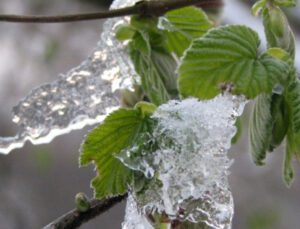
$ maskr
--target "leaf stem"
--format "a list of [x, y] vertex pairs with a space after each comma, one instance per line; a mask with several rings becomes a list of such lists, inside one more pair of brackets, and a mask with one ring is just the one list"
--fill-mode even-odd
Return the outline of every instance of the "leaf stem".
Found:
[[93, 20], [118, 17], [130, 15], [153, 16], [160, 16], [166, 13], [167, 11], [183, 7], [192, 5], [196, 5], [202, 8], [217, 8], [223, 5], [223, 0], [168, 0], [146, 1], [145, 0], [138, 2], [132, 6], [119, 9], [116, 9], [105, 12], [86, 13], [80, 14], [61, 15], [49, 16], [34, 16], [18, 15], [10, 14], [4, 15], [0, 15], [0, 22], [26, 23], [60, 23], [82, 21]]

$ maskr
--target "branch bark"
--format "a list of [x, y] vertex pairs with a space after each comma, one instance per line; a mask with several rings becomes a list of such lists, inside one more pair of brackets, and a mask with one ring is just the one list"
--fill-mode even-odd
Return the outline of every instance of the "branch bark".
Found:
[[4, 15], [0, 15], [0, 22], [30, 23], [59, 23], [81, 21], [102, 19], [109, 18], [132, 15], [139, 15], [144, 17], [155, 16], [155, 17], [160, 16], [166, 13], [167, 11], [183, 7], [192, 5], [196, 5], [202, 8], [217, 8], [223, 5], [223, 0], [163, 0], [149, 1], [143, 0], [130, 7], [128, 7], [102, 12], [91, 13], [81, 14], [59, 15], [55, 16], [34, 16], [16, 15], [10, 14]]
[[125, 199], [128, 195], [122, 195], [124, 196], [120, 196], [107, 199], [99, 200], [94, 200], [96, 199], [90, 201], [91, 207], [85, 212], [81, 212], [76, 209], [72, 210], [64, 215], [58, 218], [43, 228], [44, 229], [72, 229], [77, 228], [83, 224], [84, 223], [92, 219], [108, 210], [118, 203]]

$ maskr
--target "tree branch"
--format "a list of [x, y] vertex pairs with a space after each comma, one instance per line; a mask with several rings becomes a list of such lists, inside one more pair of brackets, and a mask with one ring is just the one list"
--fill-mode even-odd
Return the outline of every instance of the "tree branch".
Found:
[[0, 15], [0, 21], [4, 22], [27, 23], [57, 23], [70, 22], [92, 20], [110, 18], [130, 15], [153, 16], [157, 17], [162, 15], [166, 13], [167, 11], [183, 7], [192, 5], [196, 5], [202, 8], [217, 8], [223, 5], [223, 0], [164, 0], [148, 1], [144, 0], [139, 2], [132, 6], [119, 9], [112, 10], [104, 12], [89, 13], [83, 14], [60, 15], [54, 16], [35, 16], [15, 15], [11, 14], [5, 15]]
[[107, 199], [99, 200], [95, 200], [95, 199], [90, 202], [91, 206], [90, 209], [85, 212], [80, 212], [76, 209], [72, 210], [64, 215], [58, 218], [43, 228], [44, 229], [72, 229], [77, 228], [83, 224], [84, 223], [92, 219], [108, 210], [118, 203], [125, 199], [128, 195], [122, 195], [124, 196], [120, 196]]

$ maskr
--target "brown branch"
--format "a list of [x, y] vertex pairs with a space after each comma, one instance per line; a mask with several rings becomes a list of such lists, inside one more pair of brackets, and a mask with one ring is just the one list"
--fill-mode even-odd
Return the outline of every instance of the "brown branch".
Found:
[[35, 16], [15, 15], [11, 14], [5, 15], [0, 15], [0, 21], [4, 22], [27, 23], [57, 23], [70, 22], [92, 20], [110, 18], [130, 15], [153, 16], [157, 17], [162, 15], [166, 13], [167, 11], [183, 7], [192, 5], [196, 5], [203, 8], [217, 8], [223, 6], [222, 0], [157, 0], [155, 1], [141, 1], [132, 6], [119, 9], [112, 10], [104, 12], [89, 13], [83, 14], [60, 15], [52, 16]]
[[84, 223], [92, 219], [108, 210], [118, 203], [125, 199], [128, 196], [126, 195], [122, 196], [120, 196], [107, 199], [99, 200], [93, 200], [89, 203], [91, 203], [91, 207], [85, 212], [81, 212], [76, 209], [72, 210], [64, 215], [58, 218], [43, 228], [44, 229], [72, 229], [77, 228], [83, 224]]

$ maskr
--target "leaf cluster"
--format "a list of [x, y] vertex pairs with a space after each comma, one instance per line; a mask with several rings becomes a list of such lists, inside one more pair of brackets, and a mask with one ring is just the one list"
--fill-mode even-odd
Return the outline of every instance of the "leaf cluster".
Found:
[[286, 51], [287, 55], [281, 57], [288, 65], [288, 72], [284, 81], [278, 87], [274, 89], [272, 93], [260, 95], [256, 98], [254, 108], [250, 122], [250, 138], [252, 155], [256, 164], [263, 165], [268, 152], [271, 152], [285, 140], [286, 146], [285, 158], [283, 168], [283, 179], [289, 187], [294, 177], [292, 165], [292, 159], [294, 155], [299, 158], [300, 142], [299, 127], [300, 113], [299, 115], [300, 103], [300, 94], [299, 80], [294, 66], [295, 46], [294, 36], [287, 19], [280, 7], [281, 6], [293, 6], [295, 1], [272, 1], [267, 4], [263, 4], [255, 10], [262, 11], [262, 14], [265, 32], [269, 48], [278, 50], [280, 48]]
[[[287, 20], [279, 7], [284, 6], [292, 6], [295, 1], [283, 0], [263, 0], [257, 2], [252, 9], [254, 13], [262, 12], [268, 41], [268, 49], [262, 52], [260, 46], [260, 39], [257, 33], [249, 27], [239, 25], [221, 26], [213, 29], [213, 24], [202, 10], [195, 7], [188, 7], [171, 11], [161, 18], [144, 18], [133, 16], [128, 24], [119, 26], [116, 32], [116, 37], [127, 45], [129, 55], [140, 78], [135, 80], [142, 92], [145, 102], [138, 103], [135, 107], [126, 109], [122, 108], [109, 115], [102, 124], [91, 132], [83, 143], [80, 164], [84, 166], [94, 161], [98, 174], [92, 182], [97, 198], [124, 194], [128, 189], [141, 190], [151, 177], [146, 177], [141, 173], [115, 157], [125, 152], [130, 155], [129, 160], [133, 161], [141, 155], [154, 152], [157, 142], [149, 140], [157, 122], [151, 116], [156, 107], [173, 99], [192, 97], [200, 99], [211, 99], [220, 93], [227, 92], [244, 96], [255, 101], [250, 123], [250, 141], [252, 148], [252, 155], [256, 164], [263, 165], [268, 151], [272, 151], [286, 139], [287, 147], [284, 168], [284, 177], [287, 184], [291, 183], [293, 176], [293, 171], [291, 165], [292, 157], [300, 154], [300, 83], [297, 78], [294, 66], [294, 55], [295, 51], [293, 34], [289, 27]], [[241, 125], [239, 120], [237, 127], [241, 132]], [[127, 103], [133, 106], [135, 102]]]

